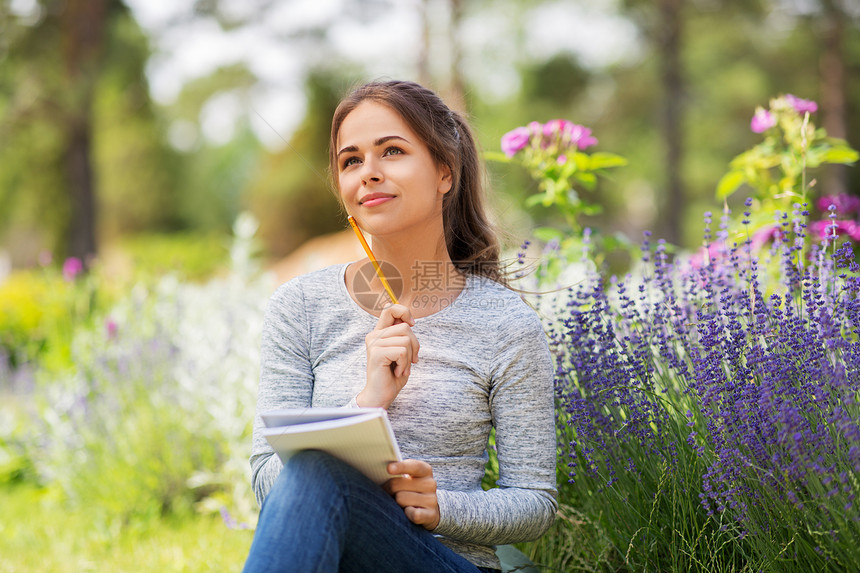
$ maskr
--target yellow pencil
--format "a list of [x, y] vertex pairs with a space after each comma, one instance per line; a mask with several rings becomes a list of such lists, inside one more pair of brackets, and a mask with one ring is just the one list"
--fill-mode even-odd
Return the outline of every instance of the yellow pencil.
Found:
[[373, 266], [391, 300], [394, 304], [398, 304], [398, 301], [384, 275], [379, 264], [374, 256], [359, 227], [354, 217], [352, 215], [348, 216], [348, 220]]

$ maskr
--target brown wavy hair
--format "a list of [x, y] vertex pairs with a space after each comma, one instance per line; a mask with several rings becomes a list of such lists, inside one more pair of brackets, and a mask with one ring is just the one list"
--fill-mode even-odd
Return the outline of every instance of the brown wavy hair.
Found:
[[443, 226], [448, 253], [455, 266], [463, 273], [481, 275], [500, 282], [506, 282], [499, 263], [500, 247], [496, 232], [487, 215], [483, 165], [470, 127], [462, 115], [450, 109], [435, 92], [414, 82], [404, 81], [369, 82], [353, 90], [341, 101], [333, 116], [329, 151], [330, 175], [336, 188], [337, 159], [336, 140], [344, 118], [361, 103], [368, 100], [380, 103], [396, 111], [426, 145], [437, 164], [447, 166], [452, 174], [452, 187], [443, 200]]

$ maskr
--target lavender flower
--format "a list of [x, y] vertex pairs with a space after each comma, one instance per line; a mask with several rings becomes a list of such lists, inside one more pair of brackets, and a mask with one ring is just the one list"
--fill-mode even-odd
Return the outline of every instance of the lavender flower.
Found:
[[[793, 214], [781, 213], [778, 225], [767, 230], [777, 258], [766, 273], [750, 239], [740, 246], [730, 242], [724, 222], [714, 243], [708, 234], [705, 248], [715, 253], [706, 260], [672, 260], [660, 240], [655, 247], [647, 235], [643, 243], [643, 267], [639, 276], [616, 281], [610, 293], [597, 275], [573, 290], [549, 334], [556, 359], [556, 392], [561, 460], [566, 464], [569, 479], [588, 491], [605, 492], [604, 501], [638, 496], [655, 500], [640, 511], [653, 512], [668, 481], [698, 494], [700, 513], [690, 518], [720, 521], [719, 531], [733, 534], [738, 543], [766, 539], [765, 551], [798, 542], [818, 550], [804, 555], [808, 566], [822, 566], [818, 552], [845, 569], [860, 568], [860, 558], [851, 540], [860, 534], [856, 475], [860, 468], [860, 403], [860, 267], [847, 243], [832, 252], [816, 246], [805, 252], [807, 206], [796, 205]], [[651, 518], [634, 530], [656, 525]], [[811, 530], [828, 532], [825, 536], [809, 534]]]

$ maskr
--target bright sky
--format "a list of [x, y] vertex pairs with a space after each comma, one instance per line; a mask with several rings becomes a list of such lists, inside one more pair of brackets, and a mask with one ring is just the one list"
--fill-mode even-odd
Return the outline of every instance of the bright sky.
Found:
[[[182, 28], [166, 28], [164, 24], [192, 13], [193, 0], [125, 0], [142, 26], [151, 36], [156, 52], [147, 69], [153, 97], [161, 103], [171, 103], [186, 81], [207, 75], [222, 65], [244, 61], [262, 81], [251, 93], [250, 112], [237, 94], [223, 94], [212, 99], [201, 112], [200, 123], [204, 137], [215, 143], [226, 142], [232, 137], [236, 119], [248, 113], [255, 133], [271, 148], [280, 147], [304, 115], [305, 107], [302, 82], [310, 58], [278, 38], [316, 23], [333, 22], [327, 30], [327, 41], [346, 61], [355, 61], [368, 71], [368, 77], [414, 77], [421, 36], [420, 0], [387, 0], [379, 18], [367, 24], [343, 18], [340, 9], [343, 0], [285, 1], [260, 24], [223, 32], [214, 20], [195, 18]], [[565, 49], [577, 54], [584, 65], [596, 67], [634, 56], [638, 52], [635, 27], [614, 15], [615, 0], [570, 0], [544, 3], [528, 12], [522, 31], [511, 28], [519, 23], [492, 9], [462, 22], [463, 71], [489, 98], [510, 96], [519, 86], [515, 63], [534, 57], [544, 58]], [[447, 1], [429, 0], [434, 61], [441, 66], [447, 61]], [[256, 4], [245, 0], [221, 0], [225, 9], [241, 17]], [[180, 125], [171, 130], [178, 148], [193, 139], [193, 126]], [[517, 53], [515, 44], [507, 40], [522, 32], [526, 40], [527, 53]]]

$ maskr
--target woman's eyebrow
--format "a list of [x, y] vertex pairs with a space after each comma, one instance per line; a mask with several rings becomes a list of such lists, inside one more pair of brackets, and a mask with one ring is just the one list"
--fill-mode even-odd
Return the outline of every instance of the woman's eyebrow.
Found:
[[407, 139], [397, 135], [388, 135], [390, 136], [385, 136], [378, 139], [374, 142], [374, 146], [379, 146], [391, 140], [400, 140], [409, 143]]
[[337, 155], [338, 157], [341, 155], [345, 153], [349, 153], [357, 151], [358, 147], [354, 145], [350, 145], [350, 146], [345, 147], [339, 151], [338, 151]]
[[[373, 146], [377, 147], [389, 141], [394, 140], [400, 140], [409, 143], [409, 141], [401, 136], [395, 135], [387, 135], [389, 136], [384, 136], [377, 139], [373, 142]], [[337, 154], [338, 157], [345, 153], [351, 153], [357, 151], [358, 147], [354, 145], [350, 145], [341, 149]]]

